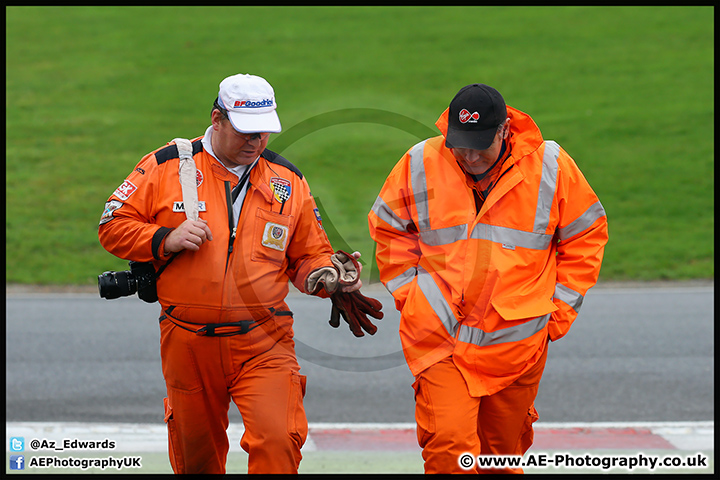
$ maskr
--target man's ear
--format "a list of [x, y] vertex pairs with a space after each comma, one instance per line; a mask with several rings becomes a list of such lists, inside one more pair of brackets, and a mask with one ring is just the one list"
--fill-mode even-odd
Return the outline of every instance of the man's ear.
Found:
[[225, 119], [224, 115], [217, 109], [214, 109], [211, 113], [211, 120], [214, 130], [218, 130], [220, 123]]

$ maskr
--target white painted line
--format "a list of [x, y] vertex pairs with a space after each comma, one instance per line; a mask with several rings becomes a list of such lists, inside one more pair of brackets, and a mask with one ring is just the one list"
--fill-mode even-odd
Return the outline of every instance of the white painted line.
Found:
[[542, 429], [603, 428], [624, 428], [649, 429], [654, 434], [662, 437], [679, 450], [688, 451], [714, 451], [714, 421], [680, 422], [605, 422], [583, 423], [543, 423], [539, 422], [534, 425], [535, 431], [542, 431]]
[[689, 428], [714, 428], [714, 421], [688, 421], [666, 422], [543, 422], [539, 421], [533, 424], [534, 428], [546, 428], [550, 429], [563, 428], [644, 428], [651, 429], [668, 427]]
[[360, 430], [381, 430], [404, 429], [415, 429], [416, 425], [415, 423], [326, 423], [318, 422], [318, 423], [309, 423], [310, 428], [320, 429], [341, 430], [345, 429]]
[[624, 287], [610, 286], [601, 287], [597, 285], [588, 291], [588, 295], [617, 294], [628, 294], [635, 295], [639, 293], [668, 294], [697, 294], [714, 293], [714, 285], [710, 286], [698, 285], [700, 286], [660, 286], [656, 285], [638, 286], [628, 286]]

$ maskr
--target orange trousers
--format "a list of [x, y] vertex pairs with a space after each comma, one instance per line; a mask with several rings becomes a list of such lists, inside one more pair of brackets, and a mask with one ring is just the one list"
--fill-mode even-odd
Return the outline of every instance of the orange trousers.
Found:
[[480, 397], [470, 397], [464, 378], [454, 365], [451, 355], [417, 375], [414, 385], [418, 442], [423, 450], [425, 473], [523, 473], [522, 469], [479, 469], [475, 463], [471, 469], [463, 469], [459, 463], [460, 456], [469, 453], [473, 456], [482, 455], [523, 455], [532, 444], [533, 440], [532, 424], [538, 417], [534, 404], [547, 356], [547, 345], [545, 351], [538, 362], [527, 372], [506, 388], [492, 395]]
[[230, 399], [236, 404], [242, 417], [245, 430], [239, 445], [249, 454], [248, 473], [297, 473], [302, 456], [300, 450], [306, 439], [308, 427], [303, 402], [305, 391], [305, 376], [300, 375], [292, 338], [291, 317], [275, 317], [245, 334], [223, 337], [199, 336], [178, 326], [166, 319], [161, 321], [161, 359], [168, 395], [165, 399], [165, 420], [167, 424], [170, 462], [175, 473], [225, 473], [229, 443], [226, 431], [229, 425], [228, 414]]

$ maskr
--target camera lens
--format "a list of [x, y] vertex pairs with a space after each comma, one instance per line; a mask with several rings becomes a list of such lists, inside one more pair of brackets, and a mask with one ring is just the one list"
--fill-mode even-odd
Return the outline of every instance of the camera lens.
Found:
[[98, 285], [100, 296], [107, 299], [115, 299], [124, 296], [128, 296], [134, 294], [137, 290], [137, 285], [135, 279], [130, 271], [111, 272], [105, 272], [98, 276]]

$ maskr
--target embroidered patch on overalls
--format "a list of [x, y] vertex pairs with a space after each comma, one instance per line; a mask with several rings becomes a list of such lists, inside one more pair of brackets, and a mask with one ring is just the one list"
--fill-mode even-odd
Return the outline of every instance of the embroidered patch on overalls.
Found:
[[115, 190], [113, 194], [125, 202], [137, 189], [137, 188], [131, 181], [125, 180], [122, 185], [121, 185]]
[[291, 194], [291, 183], [287, 180], [282, 178], [276, 177], [272, 177], [270, 180], [270, 186], [275, 198], [278, 202], [282, 203], [286, 201], [290, 198]]
[[267, 222], [265, 226], [261, 242], [263, 246], [280, 251], [284, 251], [286, 247], [288, 236], [288, 227], [271, 222]]
[[99, 225], [102, 225], [110, 221], [114, 218], [113, 216], [113, 212], [118, 209], [122, 207], [124, 204], [116, 200], [111, 200], [105, 204], [105, 208], [101, 217]]
[[318, 208], [316, 208], [313, 210], [316, 217], [316, 219], [320, 228], [324, 229], [323, 225], [322, 224], [322, 218]]

